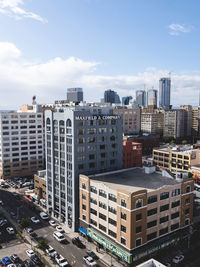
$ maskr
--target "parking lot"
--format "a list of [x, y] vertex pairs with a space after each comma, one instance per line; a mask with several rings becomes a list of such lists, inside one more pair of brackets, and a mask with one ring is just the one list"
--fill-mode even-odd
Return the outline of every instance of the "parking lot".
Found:
[[0, 249], [0, 259], [2, 259], [4, 257], [9, 257], [13, 254], [17, 254], [22, 261], [23, 259], [23, 261], [28, 258], [25, 251], [26, 251], [27, 248], [25, 244], [24, 243], [20, 243], [20, 244], [11, 245], [7, 247]]

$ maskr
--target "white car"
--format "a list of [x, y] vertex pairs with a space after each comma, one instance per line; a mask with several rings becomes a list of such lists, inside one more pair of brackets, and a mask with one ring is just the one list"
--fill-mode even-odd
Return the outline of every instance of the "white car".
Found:
[[54, 258], [57, 254], [57, 253], [54, 248], [49, 245], [48, 248], [47, 250], [46, 248], [46, 252], [50, 257]]
[[44, 212], [40, 212], [40, 217], [44, 220], [48, 220], [49, 218], [49, 216]]
[[64, 233], [64, 231], [62, 227], [60, 226], [56, 226], [56, 230], [61, 233]]
[[14, 264], [11, 264], [7, 265], [7, 267], [16, 267], [16, 265]]
[[97, 264], [92, 257], [88, 256], [84, 256], [83, 259], [87, 265], [94, 267], [97, 265]]
[[35, 254], [33, 250], [26, 250], [26, 255], [27, 253], [28, 257], [32, 258], [30, 257], [35, 256]]
[[52, 227], [56, 227], [57, 225], [55, 221], [54, 220], [50, 220], [49, 223]]
[[177, 263], [176, 264], [181, 262], [182, 260], [183, 262], [184, 256], [182, 255], [178, 255], [180, 256], [175, 256], [172, 261], [173, 263]]
[[40, 223], [40, 220], [35, 217], [31, 217], [31, 220], [32, 222], [38, 224], [36, 223]]
[[13, 228], [11, 227], [7, 227], [6, 230], [9, 234], [14, 234], [15, 232]]
[[61, 255], [57, 255], [55, 258], [55, 259], [57, 263], [60, 267], [64, 267], [69, 266], [69, 265], [66, 259]]
[[55, 231], [53, 234], [53, 236], [56, 240], [60, 242], [64, 242], [66, 240], [64, 236], [62, 236], [64, 235], [59, 232]]

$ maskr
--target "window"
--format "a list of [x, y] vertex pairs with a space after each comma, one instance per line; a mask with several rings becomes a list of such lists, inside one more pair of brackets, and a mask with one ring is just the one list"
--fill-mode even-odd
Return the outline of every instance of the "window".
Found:
[[136, 208], [138, 208], [142, 207], [143, 203], [143, 200], [142, 199], [138, 199], [136, 202]]
[[185, 215], [188, 215], [190, 213], [190, 209], [188, 207], [185, 211]]
[[109, 200], [110, 200], [114, 202], [117, 202], [117, 197], [114, 195], [110, 193], [108, 194]]
[[178, 201], [172, 202], [171, 207], [173, 208], [179, 206], [180, 206], [180, 200], [176, 200]]
[[147, 216], [151, 216], [157, 213], [157, 208], [152, 209], [147, 211]]
[[90, 164], [89, 162], [89, 167], [90, 169], [95, 168], [95, 164], [96, 163], [92, 162]]
[[86, 205], [83, 204], [82, 207], [83, 210], [86, 210]]
[[122, 237], [120, 239], [121, 244], [126, 245], [126, 239]]
[[78, 167], [79, 170], [84, 168], [84, 164], [79, 164]]
[[91, 208], [90, 209], [90, 213], [91, 213], [96, 216], [97, 216], [97, 211]]
[[171, 219], [175, 219], [175, 218], [179, 217], [179, 212], [176, 212], [171, 214]]
[[95, 155], [94, 154], [90, 154], [89, 156], [89, 160], [93, 160], [95, 157]]
[[171, 231], [173, 231], [179, 228], [179, 223], [178, 223], [171, 225]]
[[90, 202], [96, 205], [97, 205], [97, 200], [90, 197]]
[[110, 230], [108, 230], [108, 234], [113, 237], [116, 238], [117, 237], [116, 233]]
[[105, 232], [106, 232], [106, 227], [100, 224], [99, 225], [99, 229]]
[[153, 233], [147, 235], [147, 241], [149, 241], [157, 237], [157, 232], [153, 232]]
[[160, 194], [160, 200], [163, 200], [169, 198], [169, 192], [164, 192]]
[[138, 226], [137, 228], [136, 226], [136, 234], [141, 232], [142, 230], [142, 226]]
[[82, 219], [85, 220], [86, 220], [86, 216], [84, 215], [82, 215]]
[[82, 194], [82, 199], [86, 200], [86, 194]]
[[107, 216], [101, 213], [99, 213], [99, 218], [100, 218], [106, 221], [107, 218], [105, 217]]
[[96, 187], [92, 186], [90, 186], [90, 191], [93, 193], [97, 194], [97, 190]]
[[186, 188], [186, 193], [189, 193], [191, 190], [191, 188], [189, 184]]
[[95, 226], [97, 226], [97, 222], [95, 220], [91, 219], [90, 218], [90, 223]]
[[167, 233], [168, 233], [168, 227], [164, 228], [159, 231], [159, 235], [163, 235]]
[[107, 195], [105, 191], [101, 189], [99, 189], [99, 196], [101, 196], [105, 198], [107, 198]]
[[110, 206], [108, 208], [109, 212], [113, 213], [114, 214], [118, 213], [117, 212], [116, 209]]
[[169, 209], [169, 204], [165, 204], [167, 205], [160, 206], [160, 212], [165, 211]]
[[189, 225], [190, 223], [190, 219], [188, 218], [186, 219], [185, 220], [185, 225]]
[[168, 221], [169, 220], [169, 216], [167, 215], [168, 216], [161, 217], [160, 220], [160, 224], [161, 224]]
[[148, 197], [148, 204], [150, 204], [156, 202], [157, 202], [157, 195], [153, 195], [153, 196]]
[[138, 221], [142, 219], [142, 214], [140, 213], [138, 214], [136, 214], [136, 221]]
[[114, 220], [110, 218], [108, 218], [108, 222], [114, 226], [117, 226], [117, 222]]
[[179, 195], [180, 195], [180, 189], [178, 188], [179, 189], [174, 189], [172, 192], [172, 197]]
[[122, 225], [121, 226], [121, 231], [125, 233], [126, 233], [126, 227]]
[[190, 198], [186, 198], [185, 201], [185, 203], [186, 205], [190, 203]]
[[106, 210], [107, 208], [106, 204], [100, 201], [99, 202], [99, 207], [100, 207]]
[[126, 218], [126, 213], [121, 212], [121, 219], [126, 220], [127, 216]]
[[127, 207], [127, 201], [125, 199], [121, 199], [121, 206], [123, 207]]
[[147, 228], [149, 228], [153, 227], [157, 225], [157, 220], [152, 221], [147, 223]]
[[135, 245], [137, 247], [142, 245], [142, 238], [138, 238], [137, 240], [136, 238]]
[[86, 189], [86, 183], [82, 182], [82, 189]]

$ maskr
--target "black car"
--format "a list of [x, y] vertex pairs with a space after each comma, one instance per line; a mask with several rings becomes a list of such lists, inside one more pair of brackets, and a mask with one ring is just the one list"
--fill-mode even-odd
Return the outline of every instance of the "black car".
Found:
[[33, 237], [36, 237], [37, 235], [33, 230], [32, 228], [27, 228], [26, 230], [29, 235]]
[[16, 254], [11, 255], [10, 257], [12, 261], [12, 262], [17, 263], [21, 262], [20, 261], [20, 259], [18, 255]]
[[29, 259], [26, 259], [24, 262], [25, 266], [29, 267], [33, 267], [34, 266], [33, 262]]
[[31, 255], [31, 259], [36, 266], [40, 266], [41, 264], [41, 262], [37, 255], [33, 255], [32, 257]]
[[79, 238], [80, 237], [76, 237], [72, 239], [72, 243], [78, 247], [81, 248], [85, 248], [85, 246], [81, 241]]
[[94, 260], [98, 260], [98, 257], [93, 251], [89, 250], [86, 252], [88, 256], [92, 257]]

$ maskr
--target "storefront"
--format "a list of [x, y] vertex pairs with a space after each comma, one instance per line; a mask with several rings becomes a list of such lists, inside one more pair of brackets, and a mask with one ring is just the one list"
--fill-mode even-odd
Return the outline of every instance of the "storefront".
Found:
[[104, 237], [95, 231], [89, 228], [87, 230], [87, 234], [91, 239], [95, 241], [102, 246], [103, 246], [103, 248], [108, 250], [110, 252], [118, 257], [118, 258], [127, 263], [130, 264], [132, 263], [132, 255], [118, 246], [114, 243]]

